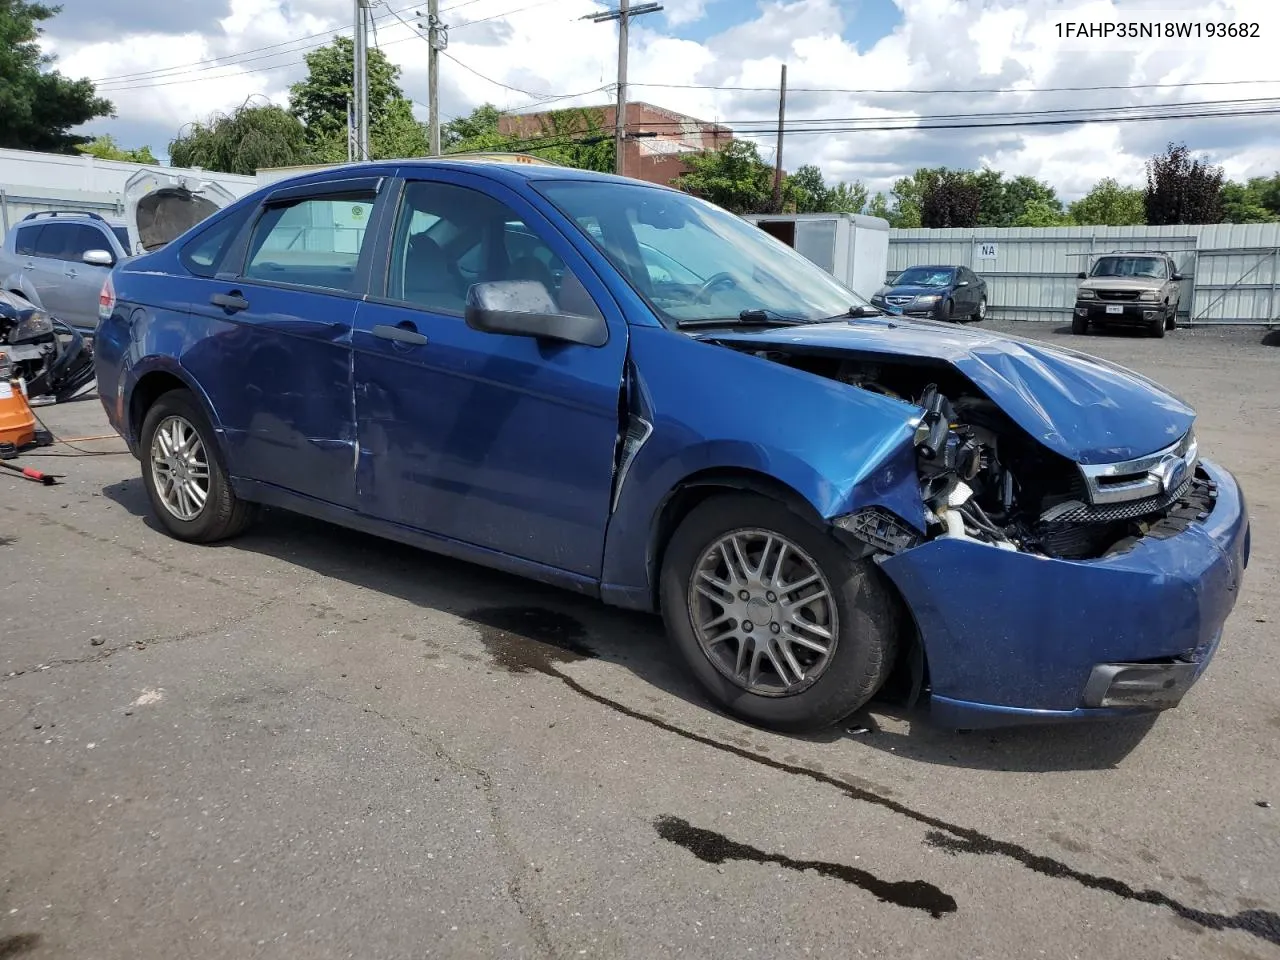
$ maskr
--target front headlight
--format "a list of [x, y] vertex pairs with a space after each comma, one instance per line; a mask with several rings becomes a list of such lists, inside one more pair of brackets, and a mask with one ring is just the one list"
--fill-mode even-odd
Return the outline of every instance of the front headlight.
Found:
[[1140, 301], [1155, 301], [1158, 297], [1158, 291], [1153, 290], [1142, 291], [1139, 297]]
[[1091, 289], [1084, 288], [1077, 291], [1077, 300], [1089, 300], [1097, 298], [1095, 292]]
[[937, 302], [941, 299], [940, 295], [920, 295], [915, 298], [915, 302], [922, 304], [929, 304]]
[[16, 344], [28, 341], [51, 334], [53, 330], [52, 320], [48, 314], [39, 310], [34, 310], [16, 326], [10, 336], [10, 343]]

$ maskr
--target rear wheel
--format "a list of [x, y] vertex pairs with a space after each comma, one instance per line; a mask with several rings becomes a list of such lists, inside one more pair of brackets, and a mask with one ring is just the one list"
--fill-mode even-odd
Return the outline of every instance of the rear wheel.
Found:
[[174, 390], [162, 395], [147, 412], [141, 433], [142, 474], [153, 511], [168, 533], [180, 540], [208, 543], [232, 537], [243, 531], [255, 516], [256, 506], [236, 498], [220, 459], [214, 432], [202, 410], [191, 395], [184, 390]]
[[1071, 326], [1071, 331], [1073, 335], [1086, 335], [1089, 331], [1089, 318], [1078, 315], [1073, 315]]
[[818, 729], [839, 721], [866, 703], [884, 682], [895, 658], [898, 623], [894, 599], [871, 560], [856, 560], [836, 540], [779, 503], [760, 496], [735, 494], [714, 497], [692, 510], [668, 544], [661, 571], [661, 603], [668, 634], [704, 689], [718, 705], [748, 722], [788, 732]]
[[971, 315], [971, 319], [975, 322], [980, 322], [984, 320], [987, 312], [987, 301], [985, 296], [979, 300], [976, 311]]

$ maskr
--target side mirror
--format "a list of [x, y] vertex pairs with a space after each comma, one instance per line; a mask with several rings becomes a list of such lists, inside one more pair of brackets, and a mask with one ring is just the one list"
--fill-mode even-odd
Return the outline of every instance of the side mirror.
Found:
[[1184, 280], [1183, 274], [1174, 272], [1171, 277], [1172, 281], [1179, 282]]
[[604, 345], [608, 339], [608, 328], [603, 318], [564, 314], [560, 312], [546, 287], [538, 281], [495, 281], [475, 284], [469, 290], [465, 310], [465, 320], [468, 326], [480, 332], [529, 337], [597, 347]]
[[1087, 274], [1084, 272], [1079, 272], [1076, 279], [1083, 280], [1087, 279]]
[[956, 285], [958, 287], [964, 287], [969, 285], [969, 281], [965, 280], [959, 280]]
[[114, 266], [115, 262], [115, 258], [109, 251], [101, 249], [93, 249], [85, 252], [82, 257], [84, 263], [91, 266], [108, 267]]

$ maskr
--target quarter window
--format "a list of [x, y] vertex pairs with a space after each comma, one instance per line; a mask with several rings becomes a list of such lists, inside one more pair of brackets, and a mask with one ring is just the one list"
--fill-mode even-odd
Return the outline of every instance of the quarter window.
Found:
[[329, 195], [268, 207], [256, 225], [250, 244], [248, 264], [244, 274], [246, 278], [280, 283], [347, 291], [353, 288], [356, 270], [374, 200], [372, 191], [340, 196]]
[[196, 276], [208, 278], [215, 277], [221, 268], [223, 260], [226, 256], [246, 217], [246, 211], [226, 216], [184, 245], [179, 256], [186, 269]]

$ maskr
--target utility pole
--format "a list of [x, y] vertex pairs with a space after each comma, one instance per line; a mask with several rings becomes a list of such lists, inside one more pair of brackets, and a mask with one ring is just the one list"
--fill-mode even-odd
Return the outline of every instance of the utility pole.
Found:
[[615, 170], [618, 175], [625, 175], [624, 146], [626, 138], [626, 118], [627, 96], [626, 92], [628, 60], [629, 24], [630, 18], [660, 11], [664, 7], [659, 3], [645, 3], [631, 9], [629, 0], [619, 0], [619, 9], [582, 17], [599, 23], [617, 20], [619, 24], [619, 36], [616, 109], [615, 124]]
[[[429, 152], [431, 156], [437, 156], [441, 154], [440, 133], [439, 86], [439, 53], [448, 47], [448, 26], [442, 23], [439, 14], [439, 0], [428, 0], [427, 37], [429, 44], [428, 80], [429, 84]], [[422, 29], [421, 18], [417, 25]]]
[[368, 0], [355, 0], [354, 49], [354, 68], [353, 75], [355, 130], [356, 143], [355, 150], [357, 160], [370, 160], [369, 141], [368, 73]]
[[787, 66], [785, 62], [781, 67], [779, 114], [773, 192], [773, 204], [774, 212], [781, 213], [782, 205], [783, 159], [783, 149], [786, 101], [787, 77]]

